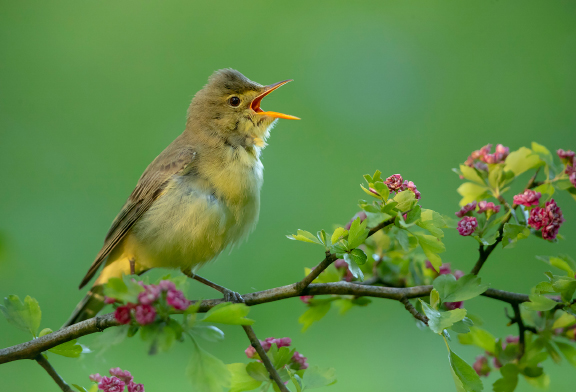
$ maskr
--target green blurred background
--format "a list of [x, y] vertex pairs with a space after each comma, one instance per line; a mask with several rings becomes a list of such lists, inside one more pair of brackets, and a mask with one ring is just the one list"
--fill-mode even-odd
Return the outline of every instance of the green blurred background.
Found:
[[[386, 176], [397, 172], [418, 184], [423, 205], [449, 215], [458, 209], [460, 179], [449, 170], [465, 160], [470, 152], [488, 143], [501, 143], [514, 149], [536, 140], [550, 148], [576, 149], [576, 2], [569, 0], [541, 1], [395, 1], [347, 2], [331, 0], [278, 2], [262, 1], [0, 1], [0, 163], [1, 167], [0, 220], [3, 254], [0, 264], [0, 294], [32, 295], [44, 309], [42, 327], [59, 328], [83, 294], [76, 287], [99, 249], [107, 229], [149, 162], [183, 130], [188, 103], [214, 70], [232, 66], [263, 85], [289, 78], [296, 80], [265, 100], [264, 108], [301, 116], [302, 122], [280, 121], [263, 156], [265, 171], [260, 223], [246, 244], [201, 270], [204, 276], [242, 293], [288, 284], [302, 278], [304, 267], [313, 267], [323, 256], [316, 247], [285, 239], [298, 228], [314, 231], [347, 221], [357, 210], [362, 175], [380, 168]], [[419, 331], [408, 313], [396, 302], [376, 299], [370, 307], [353, 309], [345, 318], [333, 312], [302, 335], [297, 320], [305, 307], [297, 298], [252, 308], [258, 336], [289, 336], [311, 364], [336, 367], [339, 382], [330, 391], [453, 391], [444, 343], [430, 333]], [[52, 356], [53, 364], [68, 382], [89, 386], [87, 375], [118, 366], [130, 370], [148, 391], [191, 390], [184, 373], [190, 342], [152, 358], [139, 338], [133, 338], [99, 356], [92, 354], [78, 360]], [[557, 198], [567, 221], [560, 231], [568, 239], [555, 246], [531, 237], [512, 250], [498, 249], [481, 273], [495, 288], [524, 292], [544, 278], [545, 267], [533, 254], [575, 253], [576, 203], [564, 193]], [[1, 391], [58, 391], [57, 387], [38, 365], [28, 360], [0, 366]], [[202, 345], [227, 363], [244, 361], [248, 341], [239, 327], [224, 327], [226, 341]], [[501, 303], [481, 297], [466, 304], [469, 311], [484, 316], [487, 328], [499, 336], [517, 333], [517, 327], [507, 327]], [[453, 230], [447, 234], [445, 259], [458, 269], [469, 270], [477, 255], [475, 240], [461, 238]], [[554, 391], [574, 391], [576, 373], [565, 361], [559, 366], [546, 362]], [[0, 347], [16, 344], [29, 338], [1, 319]], [[480, 351], [454, 343], [455, 351], [471, 363]], [[212, 299], [216, 293], [192, 283], [188, 295]], [[522, 379], [517, 391], [534, 390]], [[90, 346], [93, 336], [80, 340]]]

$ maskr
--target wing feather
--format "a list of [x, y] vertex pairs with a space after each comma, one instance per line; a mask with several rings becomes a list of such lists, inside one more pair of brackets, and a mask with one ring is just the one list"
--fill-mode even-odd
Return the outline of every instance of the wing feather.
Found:
[[136, 187], [113, 222], [107, 234], [104, 244], [80, 285], [81, 289], [93, 277], [108, 255], [120, 242], [129, 231], [137, 220], [144, 214], [161, 194], [167, 184], [174, 175], [187, 171], [191, 165], [196, 154], [193, 148], [187, 145], [176, 147], [179, 143], [177, 139], [167, 148], [149, 165], [140, 178]]

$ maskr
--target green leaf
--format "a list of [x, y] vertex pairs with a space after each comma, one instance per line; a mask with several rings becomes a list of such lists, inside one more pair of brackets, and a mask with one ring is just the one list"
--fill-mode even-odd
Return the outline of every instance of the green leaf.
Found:
[[477, 374], [473, 368], [451, 350], [450, 349], [449, 360], [450, 364], [453, 371], [456, 376], [460, 381], [464, 390], [467, 392], [480, 392], [483, 390], [483, 386], [482, 382]]
[[191, 333], [207, 341], [214, 342], [224, 341], [224, 333], [218, 328], [212, 325], [206, 325], [198, 324], [190, 329], [190, 333]]
[[566, 272], [568, 276], [572, 277], [576, 276], [574, 271], [568, 263], [568, 262], [558, 257], [548, 256], [536, 256], [537, 259], [549, 264]]
[[409, 239], [407, 233], [404, 229], [398, 229], [395, 237], [398, 242], [402, 248], [405, 252], [408, 252], [410, 248]]
[[87, 392], [89, 391], [85, 388], [76, 384], [70, 384], [79, 391], [82, 392]]
[[519, 370], [515, 364], [510, 363], [503, 366], [500, 370], [502, 377], [496, 381], [493, 385], [493, 392], [512, 392], [515, 390], [518, 380], [518, 376]]
[[66, 357], [75, 358], [79, 357], [83, 350], [82, 346], [78, 343], [76, 339], [63, 343], [48, 350], [50, 352]]
[[123, 275], [122, 278], [110, 278], [104, 286], [104, 293], [107, 297], [114, 298], [125, 303], [131, 302], [132, 303], [138, 303], [138, 294], [145, 289], [141, 286], [129, 276]]
[[367, 260], [367, 256], [364, 252], [363, 250], [356, 248], [358, 249], [353, 249], [350, 253], [351, 256], [354, 261], [357, 265], [361, 265], [365, 264]]
[[311, 243], [322, 245], [324, 245], [318, 238], [311, 233], [310, 232], [298, 229], [296, 235], [287, 235], [287, 238], [294, 240]]
[[435, 289], [433, 289], [430, 294], [430, 305], [433, 309], [437, 310], [440, 304], [440, 297], [438, 291]]
[[398, 193], [393, 199], [394, 201], [398, 203], [396, 207], [400, 211], [404, 212], [412, 208], [416, 202], [415, 193], [410, 190], [406, 190]]
[[424, 312], [429, 320], [428, 324], [431, 330], [438, 334], [441, 334], [443, 330], [450, 327], [455, 323], [463, 319], [466, 315], [466, 309], [457, 309], [449, 311], [444, 312], [438, 311], [432, 308], [426, 303], [421, 300], [420, 301]]
[[248, 367], [243, 363], [235, 363], [226, 365], [228, 370], [231, 375], [231, 387], [229, 392], [240, 392], [253, 390], [259, 387], [263, 382], [255, 379], [248, 374], [246, 368]]
[[572, 277], [566, 276], [560, 276], [554, 275], [552, 281], [551, 281], [554, 291], [560, 293], [563, 301], [566, 302], [570, 302], [576, 290], [576, 279]]
[[459, 342], [464, 345], [474, 345], [480, 348], [493, 354], [495, 353], [496, 341], [495, 337], [487, 331], [478, 327], [470, 327], [470, 332], [466, 334], [458, 336]]
[[337, 381], [335, 372], [335, 368], [321, 368], [317, 366], [312, 366], [306, 370], [302, 379], [303, 390], [310, 389], [318, 388], [335, 384]]
[[293, 355], [295, 350], [291, 350], [287, 347], [282, 347], [278, 348], [276, 344], [272, 344], [270, 349], [268, 355], [273, 365], [276, 369], [280, 369], [289, 363]]
[[380, 195], [384, 201], [387, 200], [390, 194], [390, 191], [387, 185], [382, 182], [376, 182], [370, 185], [373, 185], [373, 187]]
[[328, 241], [326, 232], [323, 229], [317, 232], [317, 237], [320, 241], [322, 244], [326, 246], [332, 244], [328, 242]]
[[482, 186], [486, 185], [484, 181], [484, 180], [480, 174], [477, 169], [464, 165], [460, 165], [460, 173], [464, 178], [468, 180], [476, 183]]
[[348, 236], [348, 230], [342, 227], [338, 227], [334, 232], [331, 237], [331, 243], [334, 244], [339, 241], [339, 240]]
[[536, 192], [540, 192], [542, 196], [540, 199], [541, 204], [546, 202], [550, 200], [555, 192], [555, 188], [549, 183], [545, 183], [540, 185], [533, 189]]
[[25, 297], [24, 304], [17, 295], [10, 295], [4, 299], [4, 305], [0, 305], [0, 309], [8, 322], [14, 325], [21, 330], [31, 333], [33, 337], [36, 337], [41, 321], [41, 311], [37, 300], [29, 296]]
[[550, 385], [550, 378], [548, 374], [542, 374], [541, 376], [534, 378], [525, 378], [526, 381], [533, 386], [540, 389], [548, 389]]
[[463, 197], [459, 203], [462, 207], [463, 206], [473, 201], [479, 201], [486, 198], [488, 195], [488, 189], [486, 186], [482, 186], [471, 182], [462, 183], [456, 191]]
[[413, 224], [420, 220], [421, 216], [422, 210], [420, 206], [416, 205], [406, 214], [406, 218], [405, 223], [409, 225]]
[[550, 167], [554, 167], [553, 157], [549, 150], [545, 147], [535, 142], [532, 142], [532, 151], [544, 162]]
[[303, 324], [302, 332], [305, 332], [313, 323], [318, 321], [322, 319], [327, 313], [330, 309], [332, 300], [328, 299], [329, 300], [316, 300], [310, 303], [310, 305], [306, 311], [301, 315], [299, 319], [299, 323]]
[[343, 257], [347, 264], [353, 276], [358, 279], [363, 280], [364, 276], [361, 270], [355, 260], [356, 256], [353, 257], [351, 253], [344, 253]]
[[255, 321], [244, 317], [248, 315], [250, 309], [245, 303], [228, 303], [230, 302], [217, 305], [208, 311], [206, 315], [202, 321], [207, 322], [219, 323], [233, 325], [252, 325]]
[[348, 235], [348, 245], [350, 249], [356, 248], [360, 245], [364, 243], [368, 235], [369, 231], [366, 227], [368, 222], [367, 219], [362, 222], [358, 216], [352, 223]]
[[552, 329], [562, 328], [570, 326], [576, 323], [576, 317], [573, 315], [566, 312], [560, 311], [558, 311], [557, 314], [560, 313], [560, 316], [557, 318], [552, 326]]
[[458, 280], [451, 274], [446, 274], [438, 276], [434, 281], [433, 286], [438, 292], [443, 302], [456, 302], [468, 300], [480, 295], [488, 289], [489, 285], [481, 283], [481, 278], [472, 274], [465, 275]]
[[465, 334], [470, 332], [470, 329], [468, 325], [462, 321], [458, 321], [451, 326], [450, 329], [460, 334]]
[[222, 392], [222, 388], [226, 388], [230, 387], [231, 381], [231, 374], [227, 366], [219, 359], [201, 348], [195, 342], [192, 346], [192, 354], [186, 370], [186, 373], [194, 389], [203, 392]]
[[549, 310], [553, 308], [557, 305], [557, 302], [551, 299], [544, 296], [533, 293], [529, 295], [530, 302], [525, 302], [520, 305], [525, 309], [532, 311], [545, 311]]
[[440, 229], [447, 227], [446, 223], [444, 219], [441, 214], [429, 209], [422, 209], [421, 211], [420, 220], [416, 222], [416, 225], [430, 232], [434, 236], [438, 238], [444, 238], [444, 232]]
[[573, 346], [569, 344], [557, 341], [556, 340], [556, 345], [561, 352], [568, 361], [572, 366], [576, 367], [576, 348]]
[[413, 233], [417, 238], [419, 243], [428, 259], [431, 263], [436, 271], [438, 272], [440, 267], [442, 263], [441, 259], [437, 254], [445, 251], [445, 247], [443, 243], [436, 237], [430, 235], [426, 235], [419, 233]]
[[247, 365], [245, 369], [248, 375], [255, 380], [262, 382], [269, 381], [270, 377], [263, 363], [259, 362], [252, 362]]
[[502, 243], [504, 248], [513, 248], [518, 240], [527, 238], [530, 234], [529, 228], [523, 225], [512, 224], [507, 222], [504, 226], [504, 229]]
[[519, 150], [511, 152], [505, 160], [505, 164], [504, 171], [511, 171], [517, 176], [539, 165], [541, 159], [529, 149], [525, 147], [521, 147]]

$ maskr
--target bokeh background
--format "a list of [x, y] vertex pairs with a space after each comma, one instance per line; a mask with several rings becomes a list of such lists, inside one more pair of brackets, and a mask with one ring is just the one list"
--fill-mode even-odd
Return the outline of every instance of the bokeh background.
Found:
[[[37, 297], [43, 310], [43, 327], [59, 328], [83, 294], [76, 288], [98, 250], [109, 225], [149, 162], [183, 130], [186, 110], [193, 95], [216, 69], [232, 66], [263, 85], [290, 78], [296, 80], [265, 100], [263, 107], [301, 116], [302, 122], [282, 121], [275, 129], [263, 156], [265, 172], [260, 223], [247, 243], [202, 270], [204, 276], [243, 293], [292, 283], [323, 257], [319, 248], [285, 239], [298, 228], [314, 231], [347, 221], [357, 210], [362, 175], [380, 168], [386, 176], [397, 172], [418, 184], [423, 205], [448, 215], [457, 210], [459, 178], [449, 170], [465, 160], [470, 152], [488, 143], [501, 143], [514, 149], [536, 141], [551, 148], [576, 149], [576, 2], [571, 0], [539, 1], [388, 1], [345, 2], [332, 0], [277, 2], [255, 1], [18, 1], [0, 0], [0, 228], [2, 244], [0, 295], [14, 294]], [[355, 308], [344, 318], [333, 312], [302, 335], [297, 319], [305, 307], [297, 298], [252, 308], [258, 336], [289, 336], [311, 364], [336, 367], [339, 382], [330, 391], [448, 391], [454, 389], [443, 341], [417, 329], [410, 315], [396, 302], [376, 299], [369, 308]], [[53, 364], [68, 382], [89, 386], [87, 375], [118, 366], [130, 370], [148, 391], [191, 390], [184, 373], [190, 342], [152, 358], [139, 338], [133, 338], [99, 356], [92, 354], [78, 360], [52, 356]], [[543, 279], [546, 268], [533, 254], [575, 253], [576, 203], [565, 193], [557, 199], [567, 220], [560, 232], [568, 239], [555, 246], [531, 237], [512, 250], [498, 249], [481, 273], [495, 288], [524, 292]], [[58, 391], [57, 387], [36, 363], [23, 360], [0, 366], [1, 391]], [[516, 327], [507, 327], [502, 304], [483, 297], [467, 303], [469, 311], [484, 316], [486, 327], [499, 336], [518, 333]], [[224, 327], [226, 341], [202, 346], [228, 363], [244, 361], [248, 341], [239, 327]], [[459, 269], [469, 270], [477, 256], [476, 242], [449, 231], [443, 259]], [[574, 391], [576, 373], [565, 361], [558, 367], [549, 361], [544, 365], [552, 377], [551, 391]], [[16, 344], [29, 338], [0, 319], [0, 347]], [[454, 350], [471, 363], [480, 351], [454, 343]], [[189, 297], [214, 298], [216, 293], [192, 283]], [[517, 391], [534, 391], [522, 379]], [[94, 337], [80, 340], [89, 346]]]

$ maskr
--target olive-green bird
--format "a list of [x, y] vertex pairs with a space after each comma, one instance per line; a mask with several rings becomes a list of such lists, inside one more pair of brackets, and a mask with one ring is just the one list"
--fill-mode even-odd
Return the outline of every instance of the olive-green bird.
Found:
[[[215, 258], [227, 247], [243, 240], [254, 228], [259, 216], [260, 192], [263, 180], [263, 166], [259, 158], [271, 128], [278, 118], [299, 119], [293, 116], [263, 110], [259, 107], [263, 97], [291, 80], [263, 86], [248, 79], [235, 69], [224, 69], [216, 72], [210, 77], [207, 85], [194, 96], [188, 111], [186, 128], [146, 169], [106, 235], [104, 244], [80, 285], [84, 286], [102, 269], [92, 288], [81, 302], [65, 325], [70, 325], [94, 316], [104, 307], [103, 286], [110, 278], [131, 274], [140, 274], [152, 268], [180, 269], [191, 277], [202, 266]], [[226, 296], [234, 294], [220, 288]]]

